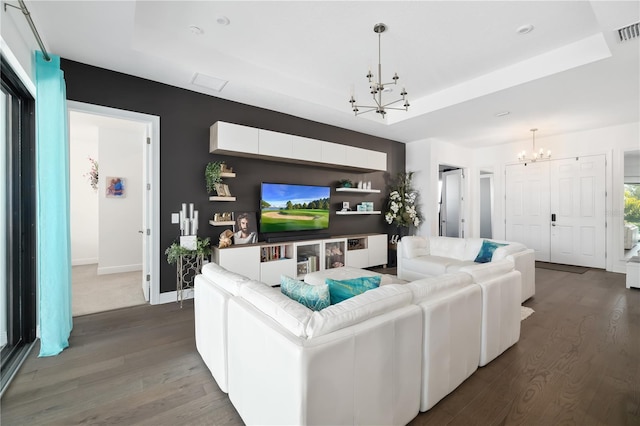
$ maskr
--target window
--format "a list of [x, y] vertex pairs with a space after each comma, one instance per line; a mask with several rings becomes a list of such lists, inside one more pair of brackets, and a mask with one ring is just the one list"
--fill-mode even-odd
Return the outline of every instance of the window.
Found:
[[3, 206], [0, 210], [0, 273], [2, 277], [0, 293], [0, 334], [1, 380], [0, 393], [4, 392], [8, 383], [27, 355], [35, 339], [36, 273], [36, 234], [35, 151], [34, 100], [3, 57], [1, 61], [1, 79], [0, 136], [2, 140], [2, 151], [0, 155], [0, 173], [3, 179], [0, 195], [3, 200]]
[[625, 223], [637, 225], [640, 229], [640, 184], [624, 184], [624, 217]]

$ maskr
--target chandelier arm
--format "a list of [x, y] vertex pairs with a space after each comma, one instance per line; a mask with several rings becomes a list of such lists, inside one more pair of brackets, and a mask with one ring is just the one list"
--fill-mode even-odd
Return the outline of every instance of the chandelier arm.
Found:
[[405, 99], [400, 98], [402, 99], [398, 99], [394, 101], [388, 103], [384, 105], [381, 106], [386, 107], [388, 107], [386, 106], [392, 105], [399, 102], [401, 102]]
[[356, 116], [373, 111], [374, 111], [378, 108], [374, 107], [362, 107], [365, 108], [372, 108], [365, 111], [361, 111], [355, 112], [355, 114]]
[[390, 107], [385, 107], [385, 109], [394, 110], [406, 111], [406, 108]]

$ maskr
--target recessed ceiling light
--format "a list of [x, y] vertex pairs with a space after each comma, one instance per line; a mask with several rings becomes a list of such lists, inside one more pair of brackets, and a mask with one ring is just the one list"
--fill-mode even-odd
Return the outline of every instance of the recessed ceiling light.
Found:
[[194, 25], [192, 25], [188, 27], [188, 28], [191, 33], [195, 35], [201, 35], [205, 32], [199, 27]]
[[495, 117], [500, 117], [505, 116], [510, 114], [510, 111], [503, 111], [501, 112], [495, 113]]
[[217, 17], [216, 18], [216, 23], [223, 26], [229, 25], [230, 21], [226, 16], [219, 16]]
[[527, 34], [533, 31], [534, 30], [534, 26], [531, 24], [527, 24], [521, 26], [516, 29], [516, 32], [521, 35]]

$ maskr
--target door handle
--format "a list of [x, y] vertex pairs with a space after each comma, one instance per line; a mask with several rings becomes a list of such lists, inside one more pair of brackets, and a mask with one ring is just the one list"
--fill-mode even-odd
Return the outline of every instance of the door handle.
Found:
[[556, 214], [551, 214], [551, 221], [554, 222], [556, 221]]
[[142, 234], [145, 232], [143, 230], [139, 230], [138, 233]]

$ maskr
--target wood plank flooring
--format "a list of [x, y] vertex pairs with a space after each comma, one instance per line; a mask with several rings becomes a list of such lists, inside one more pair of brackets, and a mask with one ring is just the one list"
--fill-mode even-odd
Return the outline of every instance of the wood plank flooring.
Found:
[[[457, 389], [430, 410], [417, 416], [410, 425], [640, 425], [640, 290], [625, 289], [625, 275], [593, 270], [578, 274], [536, 268], [537, 295], [525, 304], [536, 312], [522, 322], [521, 341], [487, 366], [479, 369]], [[75, 318], [70, 347], [57, 357], [37, 358], [37, 346], [28, 358], [0, 402], [1, 425], [64, 425], [87, 424], [212, 425], [243, 424], [227, 395], [220, 391], [195, 349], [193, 325], [193, 304], [189, 300], [181, 310], [175, 303], [156, 306], [140, 306]]]

